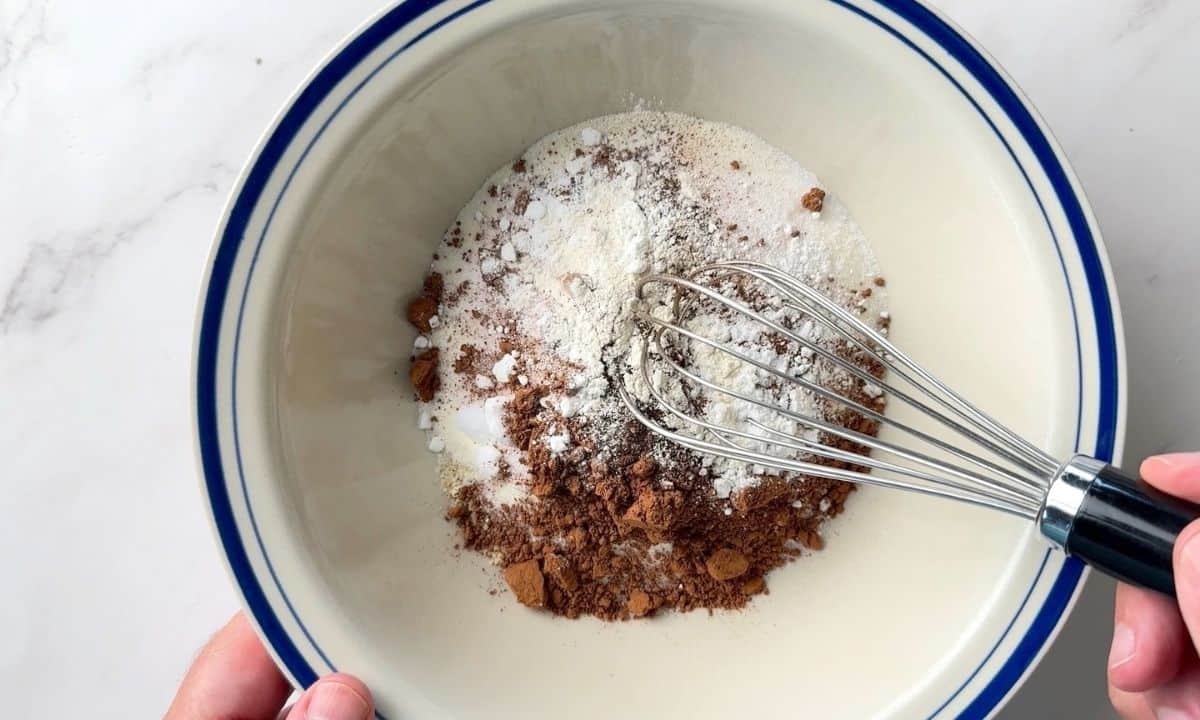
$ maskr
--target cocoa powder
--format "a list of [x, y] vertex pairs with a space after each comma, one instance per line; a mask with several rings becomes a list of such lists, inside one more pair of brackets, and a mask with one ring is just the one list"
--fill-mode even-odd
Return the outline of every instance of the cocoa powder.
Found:
[[407, 308], [407, 318], [412, 325], [422, 332], [429, 332], [431, 328], [430, 319], [437, 315], [439, 305], [444, 290], [443, 279], [441, 274], [435, 272], [428, 275], [424, 281], [421, 294], [410, 302]]
[[747, 558], [740, 552], [731, 548], [720, 548], [711, 554], [705, 561], [705, 567], [708, 573], [715, 579], [719, 581], [725, 581], [740, 577], [749, 570], [750, 564]]
[[820, 212], [823, 208], [824, 199], [826, 194], [824, 190], [814, 187], [802, 196], [801, 203], [804, 208], [812, 212]]
[[410, 367], [409, 377], [417, 397], [423, 402], [430, 402], [440, 388], [441, 382], [438, 371], [439, 359], [439, 352], [437, 348], [428, 348], [413, 358]]
[[504, 579], [517, 598], [522, 604], [532, 607], [539, 608], [544, 606], [546, 597], [545, 586], [545, 580], [538, 561], [532, 559], [523, 562], [511, 564], [505, 567], [503, 573]]

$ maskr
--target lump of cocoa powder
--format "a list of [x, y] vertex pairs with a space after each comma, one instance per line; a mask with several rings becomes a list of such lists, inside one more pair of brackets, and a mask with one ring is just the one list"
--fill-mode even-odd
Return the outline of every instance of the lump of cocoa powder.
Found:
[[801, 203], [804, 208], [812, 212], [820, 212], [823, 208], [823, 201], [826, 195], [825, 191], [819, 188], [814, 187], [804, 194], [801, 199]]
[[663, 539], [674, 524], [683, 503], [682, 494], [678, 491], [663, 491], [645, 490], [638, 495], [632, 505], [623, 513], [621, 520], [624, 525], [643, 530], [653, 540]]
[[757, 576], [744, 581], [741, 585], [740, 589], [743, 595], [749, 596], [761, 593], [766, 590], [766, 584], [763, 576]]
[[544, 558], [543, 563], [545, 574], [549, 576], [552, 582], [557, 586], [568, 592], [573, 592], [578, 586], [578, 577], [568, 560], [558, 554], [549, 554]]
[[641, 479], [647, 479], [653, 475], [658, 466], [650, 455], [642, 455], [629, 469], [630, 473], [635, 477]]
[[441, 273], [437, 272], [432, 272], [423, 280], [422, 295], [430, 297], [439, 302], [442, 298], [444, 290], [444, 279]]
[[479, 351], [474, 345], [468, 344], [462, 344], [459, 351], [459, 355], [455, 360], [453, 366], [454, 372], [458, 374], [475, 374], [475, 365], [479, 355]]
[[442, 274], [434, 272], [425, 278], [421, 294], [409, 303], [406, 314], [409, 322], [420, 331], [429, 332], [432, 328], [429, 320], [437, 315], [444, 290]]
[[804, 534], [800, 539], [802, 543], [810, 550], [819, 551], [824, 548], [824, 541], [821, 535], [815, 531], [811, 531]]
[[639, 589], [634, 589], [630, 594], [626, 605], [627, 609], [632, 617], [642, 617], [651, 612], [654, 608], [654, 604], [650, 595], [643, 590]]
[[510, 405], [513, 413], [522, 416], [526, 416], [537, 411], [538, 402], [544, 393], [540, 388], [534, 387], [526, 387], [520, 389], [515, 393]]
[[410, 323], [419, 330], [423, 332], [428, 332], [432, 329], [430, 323], [430, 319], [437, 315], [438, 309], [437, 301], [425, 295], [421, 295], [409, 303], [407, 310], [407, 318]]
[[734, 579], [746, 573], [749, 568], [749, 560], [740, 552], [730, 548], [722, 548], [711, 554], [705, 562], [706, 569], [714, 579], [722, 582]]
[[791, 488], [787, 481], [776, 476], [763, 478], [758, 484], [738, 490], [730, 498], [731, 504], [738, 512], [744, 515], [764, 506], [790, 492]]
[[535, 608], [545, 607], [546, 601], [545, 580], [536, 559], [532, 559], [504, 567], [503, 574], [504, 578], [518, 601], [524, 605]]
[[439, 351], [435, 346], [423, 351], [414, 358], [411, 364], [409, 372], [410, 380], [419, 399], [423, 402], [428, 402], [433, 399], [440, 387], [440, 377], [438, 373]]

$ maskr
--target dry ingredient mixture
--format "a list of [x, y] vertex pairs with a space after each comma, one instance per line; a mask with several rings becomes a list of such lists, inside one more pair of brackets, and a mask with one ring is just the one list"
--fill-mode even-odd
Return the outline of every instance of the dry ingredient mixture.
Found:
[[[638, 361], [644, 334], [630, 321], [637, 303], [635, 284], [646, 272], [685, 273], [708, 262], [729, 259], [755, 260], [790, 271], [887, 331], [885, 285], [867, 243], [843, 206], [790, 157], [741, 129], [676, 114], [633, 112], [599, 118], [547, 136], [485, 182], [444, 235], [421, 293], [408, 305], [408, 319], [419, 331], [408, 368], [429, 450], [440, 454], [440, 476], [465, 547], [491, 556], [519, 602], [570, 617], [639, 618], [663, 609], [738, 608], [766, 590], [767, 571], [823, 546], [821, 525], [840, 512], [853, 486], [833, 480], [773, 474], [759, 467], [692, 454], [646, 431], [629, 413], [616, 393], [620, 384], [656, 413]], [[780, 370], [812, 379], [878, 411], [885, 405], [879, 388], [814, 361], [812, 351], [722, 313], [687, 317], [688, 327], [732, 346]], [[704, 346], [694, 346], [680, 359], [723, 384], [869, 435], [878, 431], [875, 421], [805, 391], [764, 379], [763, 372]], [[785, 432], [806, 434], [792, 422], [739, 406], [719, 394], [697, 397], [677, 376], [654, 370], [649, 384], [712, 422], [742, 427], [751, 419]], [[801, 318], [775, 316], [801, 335], [879, 375], [883, 371]], [[807, 436], [864, 454], [865, 447], [808, 429]]]

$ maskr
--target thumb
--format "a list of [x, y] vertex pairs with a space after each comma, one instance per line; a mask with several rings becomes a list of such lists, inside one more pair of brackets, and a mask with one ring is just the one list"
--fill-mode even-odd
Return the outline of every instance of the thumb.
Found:
[[264, 648], [244, 615], [239, 612], [204, 647], [188, 672], [164, 720], [272, 720], [292, 690]]
[[335, 673], [322, 678], [308, 688], [286, 716], [287, 720], [368, 720], [373, 716], [374, 708], [370, 692], [362, 682], [351, 676], [340, 673]]

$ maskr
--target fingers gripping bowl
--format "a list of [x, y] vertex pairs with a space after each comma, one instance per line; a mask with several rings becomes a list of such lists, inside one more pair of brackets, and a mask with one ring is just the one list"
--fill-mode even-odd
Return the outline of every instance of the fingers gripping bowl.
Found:
[[243, 598], [277, 659], [300, 684], [335, 668], [356, 672], [377, 692], [383, 717], [689, 715], [983, 717], [993, 712], [1033, 664], [1068, 610], [1083, 573], [1079, 564], [1045, 550], [1021, 523], [933, 500], [864, 490], [830, 526], [827, 549], [771, 576], [771, 596], [740, 613], [678, 615], [629, 625], [555, 621], [483, 592], [495, 576], [482, 559], [454, 553], [452, 528], [407, 388], [396, 375], [414, 338], [400, 310], [419, 285], [440, 234], [484, 177], [542, 136], [585, 119], [629, 109], [635, 100], [746, 128], [813, 169], [854, 213], [888, 278], [894, 339], [948, 382], [1050, 452], [1119, 456], [1124, 392], [1120, 323], [1099, 236], [1065, 162], [1028, 106], [977, 49], [937, 16], [910, 2], [727, 3], [495, 2], [398, 5], [364, 26], [305, 84], [252, 157], [219, 232], [202, 301], [195, 370], [199, 447], [214, 524]]

